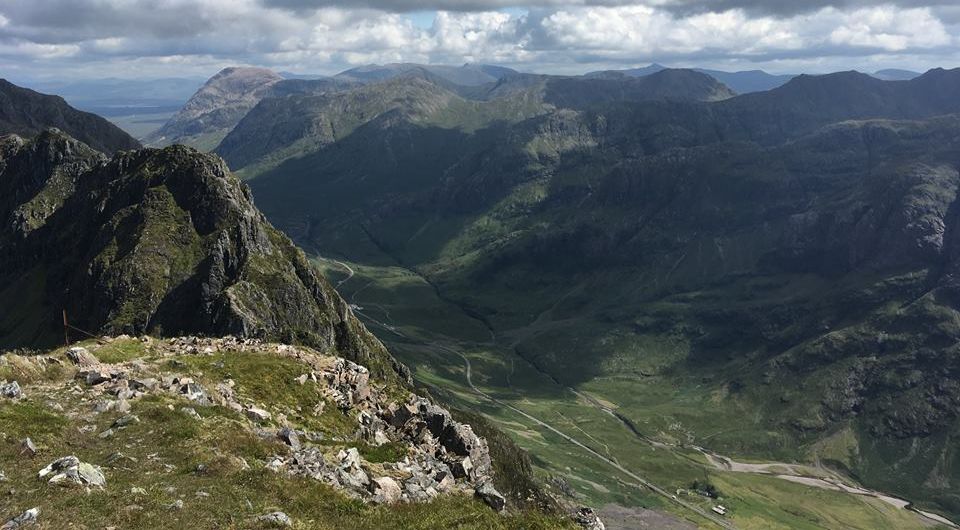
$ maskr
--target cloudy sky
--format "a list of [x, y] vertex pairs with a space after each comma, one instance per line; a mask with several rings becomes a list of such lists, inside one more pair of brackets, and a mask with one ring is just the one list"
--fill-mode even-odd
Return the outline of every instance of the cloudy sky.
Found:
[[227, 65], [259, 65], [301, 73], [333, 73], [355, 65], [404, 61], [452, 64], [483, 62], [542, 72], [579, 73], [598, 69], [632, 67], [658, 62], [674, 66], [697, 66], [736, 69], [762, 68], [778, 73], [821, 72], [849, 69], [869, 71], [891, 67], [921, 70], [936, 66], [960, 66], [960, 10], [957, 0], [892, 0], [888, 3], [865, 0], [117, 0], [1, 0], [0, 5], [0, 77], [19, 79], [121, 77], [208, 76]]

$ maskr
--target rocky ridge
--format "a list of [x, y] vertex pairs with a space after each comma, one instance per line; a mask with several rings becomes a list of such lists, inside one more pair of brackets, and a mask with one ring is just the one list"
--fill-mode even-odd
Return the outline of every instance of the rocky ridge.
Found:
[[[201, 430], [211, 428], [226, 414], [234, 426], [273, 450], [260, 460], [220, 454], [238, 470], [254, 470], [301, 478], [331, 487], [351, 498], [372, 504], [419, 503], [445, 496], [475, 496], [499, 512], [506, 508], [506, 500], [496, 490], [487, 443], [467, 425], [454, 421], [448, 411], [424, 398], [372, 380], [366, 368], [343, 358], [328, 356], [307, 348], [263, 342], [256, 339], [182, 337], [164, 340], [121, 336], [40, 355], [0, 357], [0, 372], [14, 365], [21, 374], [47, 374], [23, 384], [21, 397], [36, 397], [100, 444], [122, 439], [130, 428], [154, 428], [155, 414], [143, 408], [158, 404], [196, 423]], [[90, 454], [64, 455], [51, 452], [43, 443], [32, 457], [48, 464], [32, 473], [51, 487], [56, 485], [110, 491], [114, 476], [146, 464], [123, 454], [123, 448], [101, 458]], [[274, 384], [288, 385], [293, 393], [309, 392], [317, 401], [268, 401], [256, 398], [256, 381], [243, 374], [245, 363], [269, 362], [268, 370], [286, 369], [286, 375]], [[310, 420], [326, 415], [337, 417], [336, 428], [318, 428]], [[191, 472], [202, 475], [218, 464], [200, 463]], [[224, 363], [230, 363], [226, 374], [237, 374], [236, 378], [218, 376]], [[174, 466], [161, 464], [160, 475], [174, 472]], [[387, 457], [377, 456], [379, 448], [387, 448]]]
[[302, 343], [361, 362], [379, 374], [407, 373], [363, 326], [331, 286], [318, 275], [300, 250], [269, 224], [254, 205], [249, 189], [230, 173], [221, 159], [181, 146], [125, 152], [110, 159], [58, 131], [48, 131], [29, 141], [12, 135], [0, 140], [0, 292], [25, 292], [21, 304], [0, 309], [0, 347], [48, 347], [62, 338], [62, 308], [75, 328], [94, 334], [234, 335]]

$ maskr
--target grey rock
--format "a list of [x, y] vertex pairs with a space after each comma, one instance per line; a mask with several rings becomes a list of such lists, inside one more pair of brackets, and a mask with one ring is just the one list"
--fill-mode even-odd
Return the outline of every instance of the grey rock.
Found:
[[71, 484], [86, 485], [98, 487], [103, 487], [106, 481], [101, 469], [97, 466], [82, 462], [75, 456], [70, 455], [56, 460], [44, 468], [37, 474], [40, 479], [50, 476], [48, 483], [53, 484]]
[[196, 410], [190, 407], [181, 407], [180, 411], [190, 417], [199, 420], [203, 419]]
[[574, 520], [578, 525], [585, 530], [605, 530], [605, 526], [593, 509], [589, 507], [581, 507], [575, 515]]
[[16, 381], [8, 382], [4, 381], [0, 383], [0, 396], [10, 399], [19, 399], [23, 397], [23, 392], [18, 382]]
[[102, 384], [112, 380], [114, 375], [110, 371], [100, 368], [92, 368], [90, 369], [82, 370], [78, 373], [77, 377], [84, 380], [87, 385], [94, 386]]
[[182, 510], [184, 506], [184, 504], [183, 500], [179, 499], [178, 499], [166, 507], [168, 507], [168, 509], [175, 510]]
[[495, 488], [491, 482], [485, 482], [476, 488], [475, 491], [476, 495], [484, 501], [489, 506], [498, 512], [504, 511], [506, 504], [506, 500]]
[[100, 360], [91, 353], [86, 348], [80, 347], [74, 347], [67, 350], [66, 353], [67, 358], [76, 365], [82, 367], [91, 367], [100, 365]]
[[374, 493], [373, 501], [377, 503], [386, 504], [392, 504], [399, 501], [402, 491], [400, 486], [393, 478], [387, 477], [372, 478], [370, 485], [371, 493]]
[[300, 441], [299, 436], [296, 431], [288, 427], [284, 427], [278, 431], [277, 436], [279, 439], [289, 446], [295, 451], [300, 449], [302, 445]]
[[292, 527], [292, 520], [286, 513], [277, 511], [259, 516], [257, 517], [257, 521], [269, 526], [277, 528], [281, 528]]
[[33, 441], [28, 437], [21, 442], [21, 455], [32, 457], [36, 456], [38, 451]]
[[106, 485], [106, 479], [101, 469], [97, 466], [87, 463], [81, 462], [78, 466], [78, 474], [83, 483], [93, 486], [102, 487]]
[[34, 508], [30, 509], [8, 521], [0, 527], [0, 530], [16, 530], [37, 524], [38, 519], [40, 512], [39, 506]]
[[135, 415], [128, 414], [118, 418], [113, 422], [112, 427], [116, 428], [120, 428], [125, 427], [131, 424], [138, 423], [140, 422], [139, 418]]
[[153, 378], [145, 378], [139, 379], [132, 379], [128, 382], [131, 389], [136, 390], [147, 392], [153, 391], [159, 388], [159, 381]]
[[255, 407], [250, 407], [245, 410], [247, 417], [256, 422], [265, 422], [270, 420], [271, 416], [269, 412], [261, 408]]

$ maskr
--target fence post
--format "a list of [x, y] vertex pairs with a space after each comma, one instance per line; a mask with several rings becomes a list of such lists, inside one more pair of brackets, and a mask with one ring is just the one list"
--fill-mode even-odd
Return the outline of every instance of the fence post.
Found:
[[70, 343], [69, 338], [69, 327], [66, 309], [62, 309], [62, 314], [64, 330], [65, 346], [69, 346]]

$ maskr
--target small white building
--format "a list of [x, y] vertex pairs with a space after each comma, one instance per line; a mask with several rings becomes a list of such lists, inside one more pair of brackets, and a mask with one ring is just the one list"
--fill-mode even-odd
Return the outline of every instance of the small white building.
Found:
[[726, 516], [727, 508], [722, 505], [717, 505], [713, 507], [712, 506], [712, 511], [722, 516]]

